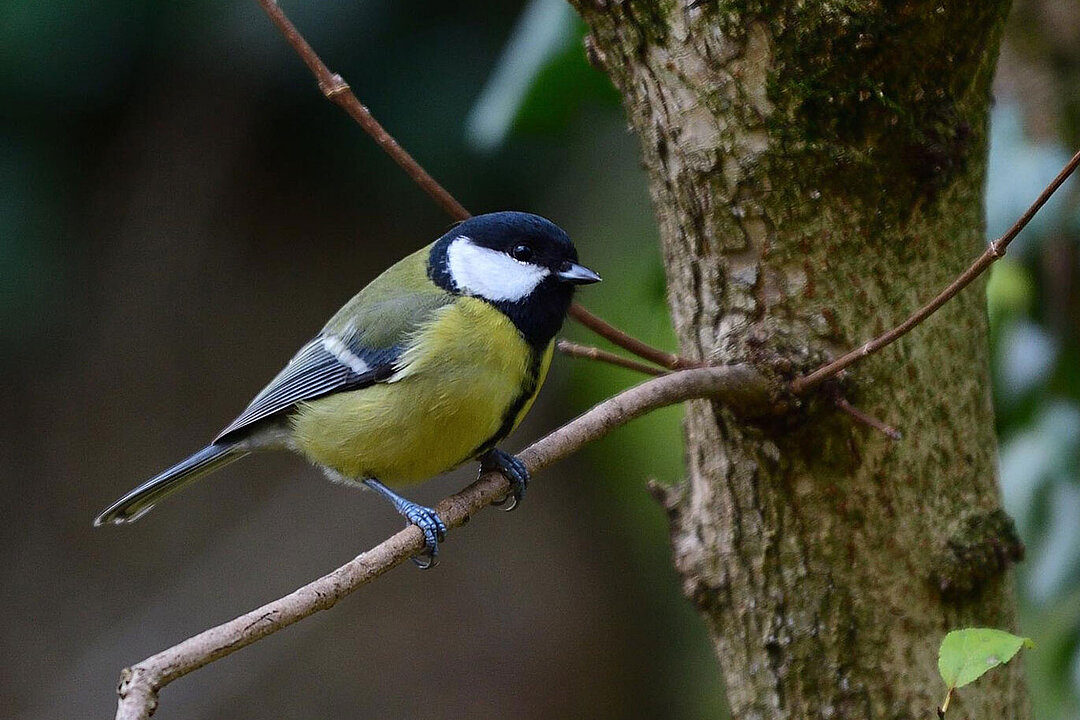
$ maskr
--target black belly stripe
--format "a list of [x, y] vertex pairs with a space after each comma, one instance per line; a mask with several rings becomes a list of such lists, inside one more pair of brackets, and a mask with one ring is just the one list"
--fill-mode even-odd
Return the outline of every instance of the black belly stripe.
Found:
[[522, 391], [515, 399], [504, 414], [502, 424], [495, 434], [481, 444], [469, 454], [467, 459], [476, 457], [491, 449], [511, 432], [515, 420], [527, 402], [537, 394], [539, 369], [545, 354], [544, 350], [534, 351], [528, 377]]

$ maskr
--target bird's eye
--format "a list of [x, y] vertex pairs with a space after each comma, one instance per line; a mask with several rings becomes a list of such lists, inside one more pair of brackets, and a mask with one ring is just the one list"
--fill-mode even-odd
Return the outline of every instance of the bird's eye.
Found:
[[526, 244], [519, 244], [514, 246], [510, 253], [511, 257], [521, 262], [528, 262], [532, 259], [534, 254], [532, 247]]

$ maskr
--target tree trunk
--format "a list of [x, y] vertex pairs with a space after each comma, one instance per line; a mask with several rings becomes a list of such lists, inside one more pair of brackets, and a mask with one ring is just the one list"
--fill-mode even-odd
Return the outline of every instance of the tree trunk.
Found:
[[[808, 0], [800, 2], [577, 0], [590, 29], [586, 50], [621, 90], [632, 127], [640, 137], [664, 249], [670, 305], [684, 355], [723, 364], [750, 360], [792, 377], [898, 323], [963, 269], [984, 247], [983, 195], [991, 82], [1007, 1], [965, 3]], [[704, 401], [690, 405], [685, 424], [688, 481], [666, 493], [676, 565], [717, 649], [735, 718], [930, 718], [946, 692], [937, 672], [937, 648], [945, 631], [969, 625], [1016, 629], [1009, 563], [1023, 551], [998, 498], [983, 284], [962, 293], [916, 331], [808, 399], [795, 417], [781, 424], [752, 423]], [[1028, 702], [1017, 662], [958, 692], [949, 717], [1028, 718]], [[897, 443], [834, 409], [835, 392], [904, 431]]]

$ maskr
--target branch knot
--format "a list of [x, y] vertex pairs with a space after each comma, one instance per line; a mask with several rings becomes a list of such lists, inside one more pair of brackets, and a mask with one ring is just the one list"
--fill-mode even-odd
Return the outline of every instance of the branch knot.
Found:
[[338, 74], [333, 74], [328, 81], [324, 81], [320, 80], [319, 85], [319, 89], [326, 98], [332, 100], [338, 95], [348, 92], [351, 88], [346, 81]]
[[1025, 550], [1011, 517], [1001, 508], [990, 510], [975, 511], [960, 518], [933, 562], [930, 579], [944, 600], [956, 603], [978, 595], [984, 586], [1003, 573], [1010, 565], [1023, 559]]

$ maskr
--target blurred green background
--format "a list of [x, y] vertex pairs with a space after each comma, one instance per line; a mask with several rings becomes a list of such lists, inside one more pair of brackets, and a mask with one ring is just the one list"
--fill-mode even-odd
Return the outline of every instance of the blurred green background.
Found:
[[[119, 668], [279, 595], [338, 565], [399, 527], [397, 518], [373, 498], [326, 482], [296, 457], [261, 457], [231, 467], [129, 528], [90, 529], [90, 519], [118, 494], [211, 438], [342, 302], [387, 264], [445, 231], [449, 221], [344, 114], [321, 97], [308, 73], [253, 2], [5, 1], [0, 4], [0, 314], [2, 535], [0, 573], [0, 703], [9, 717], [109, 716]], [[401, 569], [325, 612], [166, 689], [158, 718], [463, 717], [719, 717], [724, 713], [718, 666], [670, 565], [664, 517], [644, 490], [645, 479], [679, 480], [681, 459], [678, 409], [652, 415], [538, 478], [519, 513], [484, 513], [445, 543], [443, 564], [430, 574]], [[637, 149], [612, 88], [583, 60], [580, 23], [559, 0], [495, 3], [328, 2], [284, 6], [326, 61], [421, 162], [473, 212], [510, 208], [538, 211], [562, 223], [606, 281], [581, 295], [587, 307], [648, 340], [672, 348], [656, 232]], [[1030, 551], [1019, 577], [1025, 630], [1040, 643], [1026, 658], [1041, 719], [1075, 717], [1080, 670], [1080, 257], [1076, 197], [1068, 186], [995, 269], [989, 292], [1004, 493]], [[1080, 4], [1018, 3], [997, 78], [988, 202], [989, 234], [1009, 225], [1079, 144]], [[638, 377], [626, 371], [558, 358], [541, 403], [507, 446], [514, 449]], [[419, 487], [412, 496], [431, 503], [472, 477], [472, 468]]]

